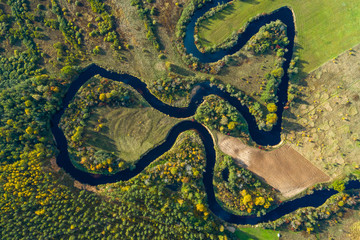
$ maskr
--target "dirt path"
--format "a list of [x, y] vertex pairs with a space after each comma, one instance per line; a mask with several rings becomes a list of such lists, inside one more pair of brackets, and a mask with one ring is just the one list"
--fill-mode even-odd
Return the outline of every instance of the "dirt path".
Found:
[[284, 197], [292, 197], [309, 187], [317, 183], [329, 181], [329, 177], [287, 144], [286, 144], [279, 148], [272, 151], [265, 151], [248, 146], [239, 139], [221, 134], [217, 134], [218, 144], [220, 150], [234, 158], [237, 164], [251, 171], [263, 179], [266, 183], [279, 190]]

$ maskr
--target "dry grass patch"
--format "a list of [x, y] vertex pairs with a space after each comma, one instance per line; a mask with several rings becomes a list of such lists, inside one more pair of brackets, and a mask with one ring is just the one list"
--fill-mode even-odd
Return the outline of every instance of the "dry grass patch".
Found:
[[284, 139], [295, 149], [306, 158], [310, 160], [333, 177], [352, 171], [360, 164], [360, 130], [359, 119], [360, 103], [359, 99], [360, 89], [360, 45], [351, 51], [348, 51], [314, 71], [305, 79], [307, 86], [303, 87], [301, 101], [296, 102], [295, 106], [284, 112], [285, 119], [283, 124], [284, 130]]
[[257, 100], [261, 102], [260, 97], [263, 88], [265, 88], [266, 82], [265, 75], [275, 69], [274, 65], [276, 58], [274, 54], [256, 55], [249, 51], [244, 50], [240, 50], [239, 57], [233, 57], [234, 61], [220, 71], [218, 78], [225, 84], [230, 84], [239, 89], [245, 92], [245, 94], [252, 97]]

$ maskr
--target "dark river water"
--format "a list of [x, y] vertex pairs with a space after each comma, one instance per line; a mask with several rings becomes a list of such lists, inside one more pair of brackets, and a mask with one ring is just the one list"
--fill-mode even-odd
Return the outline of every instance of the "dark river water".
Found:
[[[147, 102], [154, 108], [172, 117], [183, 118], [193, 116], [197, 108], [202, 102], [204, 97], [210, 94], [215, 94], [226, 100], [240, 112], [248, 123], [250, 135], [254, 141], [261, 145], [274, 145], [280, 142], [281, 118], [284, 106], [287, 101], [287, 95], [288, 81], [287, 72], [292, 55], [294, 43], [295, 30], [292, 12], [289, 8], [285, 7], [279, 9], [250, 23], [233, 48], [213, 53], [200, 53], [194, 43], [194, 27], [196, 20], [220, 1], [216, 1], [196, 11], [187, 28], [185, 42], [185, 48], [202, 62], [214, 62], [226, 55], [236, 53], [254, 34], [258, 33], [259, 28], [272, 21], [279, 19], [287, 25], [287, 33], [289, 40], [288, 51], [285, 55], [286, 60], [283, 66], [285, 73], [277, 91], [279, 101], [277, 114], [279, 118], [278, 122], [271, 131], [263, 131], [259, 130], [253, 117], [246, 106], [241, 105], [239, 101], [228, 93], [206, 82], [199, 84], [198, 89], [192, 98], [188, 107], [184, 108], [173, 107], [162, 102], [150, 93], [145, 83], [131, 75], [112, 72], [93, 64], [84, 70], [72, 83], [63, 100], [63, 108], [54, 115], [51, 120], [51, 130], [55, 139], [59, 152], [56, 163], [75, 179], [84, 184], [95, 185], [129, 180], [140, 173], [152, 162], [171, 148], [175, 142], [178, 135], [187, 130], [194, 130], [198, 132], [203, 142], [206, 152], [206, 165], [203, 179], [209, 207], [213, 213], [227, 222], [239, 224], [255, 224], [275, 220], [282, 216], [302, 207], [312, 206], [317, 207], [324, 203], [328, 198], [337, 192], [333, 190], [321, 190], [314, 193], [282, 204], [262, 217], [250, 216], [239, 216], [228, 212], [221, 207], [216, 200], [213, 183], [213, 175], [216, 156], [213, 139], [207, 129], [201, 124], [195, 121], [183, 121], [174, 126], [169, 132], [164, 143], [151, 150], [137, 161], [136, 166], [133, 170], [127, 169], [112, 175], [95, 175], [80, 170], [74, 167], [70, 160], [67, 147], [67, 142], [63, 132], [58, 126], [60, 119], [68, 105], [83, 84], [93, 76], [97, 74], [115, 81], [120, 81], [131, 86], [142, 95]], [[347, 189], [360, 188], [360, 182], [352, 181], [347, 184]]]

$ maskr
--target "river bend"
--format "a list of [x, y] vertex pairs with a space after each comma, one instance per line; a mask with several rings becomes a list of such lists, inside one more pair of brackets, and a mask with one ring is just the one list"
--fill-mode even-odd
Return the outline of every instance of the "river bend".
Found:
[[[194, 130], [198, 132], [204, 144], [206, 153], [206, 165], [203, 179], [209, 207], [213, 213], [227, 222], [239, 224], [255, 224], [275, 220], [293, 211], [302, 207], [312, 206], [317, 207], [324, 203], [328, 198], [337, 192], [333, 190], [324, 190], [316, 191], [312, 194], [282, 204], [262, 217], [250, 216], [239, 216], [231, 213], [222, 208], [216, 200], [213, 183], [213, 175], [216, 156], [214, 148], [214, 142], [208, 130], [201, 124], [195, 121], [183, 121], [174, 126], [169, 132], [164, 142], [148, 152], [137, 161], [134, 170], [127, 169], [111, 175], [94, 175], [75, 168], [70, 159], [67, 147], [67, 141], [62, 130], [58, 126], [60, 119], [70, 102], [83, 84], [95, 75], [99, 74], [103, 77], [122, 82], [129, 85], [141, 94], [152, 107], [172, 117], [183, 118], [193, 116], [197, 108], [202, 102], [205, 96], [214, 94], [226, 100], [240, 112], [248, 123], [250, 135], [254, 141], [261, 145], [274, 145], [280, 142], [281, 122], [282, 112], [287, 99], [288, 78], [287, 73], [293, 50], [295, 33], [293, 13], [289, 8], [283, 7], [250, 23], [235, 45], [229, 49], [213, 53], [200, 53], [194, 43], [194, 28], [196, 20], [220, 1], [214, 1], [195, 12], [187, 28], [184, 42], [187, 50], [202, 62], [214, 62], [227, 55], [237, 52], [261, 27], [270, 22], [279, 19], [287, 26], [287, 34], [290, 42], [287, 47], [288, 51], [284, 54], [285, 60], [283, 66], [285, 74], [281, 81], [277, 92], [279, 101], [277, 114], [280, 119], [270, 132], [259, 130], [253, 117], [246, 106], [242, 105], [239, 100], [233, 97], [228, 93], [206, 82], [200, 83], [198, 89], [191, 99], [188, 107], [182, 108], [173, 107], [162, 102], [150, 93], [145, 83], [131, 75], [112, 72], [93, 64], [86, 68], [71, 84], [63, 100], [63, 108], [53, 115], [51, 122], [51, 128], [59, 153], [57, 157], [57, 164], [78, 181], [85, 184], [96, 185], [129, 180], [143, 171], [148, 165], [170, 149], [175, 142], [178, 135], [187, 130]], [[347, 185], [347, 189], [352, 188], [360, 188], [360, 182], [352, 181]]]

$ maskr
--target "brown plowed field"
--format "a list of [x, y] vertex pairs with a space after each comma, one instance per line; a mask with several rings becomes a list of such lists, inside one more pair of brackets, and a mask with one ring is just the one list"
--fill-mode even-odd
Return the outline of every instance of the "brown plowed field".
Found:
[[317, 183], [329, 181], [330, 177], [320, 170], [291, 147], [286, 144], [272, 151], [265, 151], [248, 146], [239, 139], [221, 134], [217, 134], [218, 141], [218, 145], [221, 151], [233, 157], [236, 163], [253, 172], [274, 188], [279, 190], [283, 196], [287, 198], [294, 196], [307, 188]]

